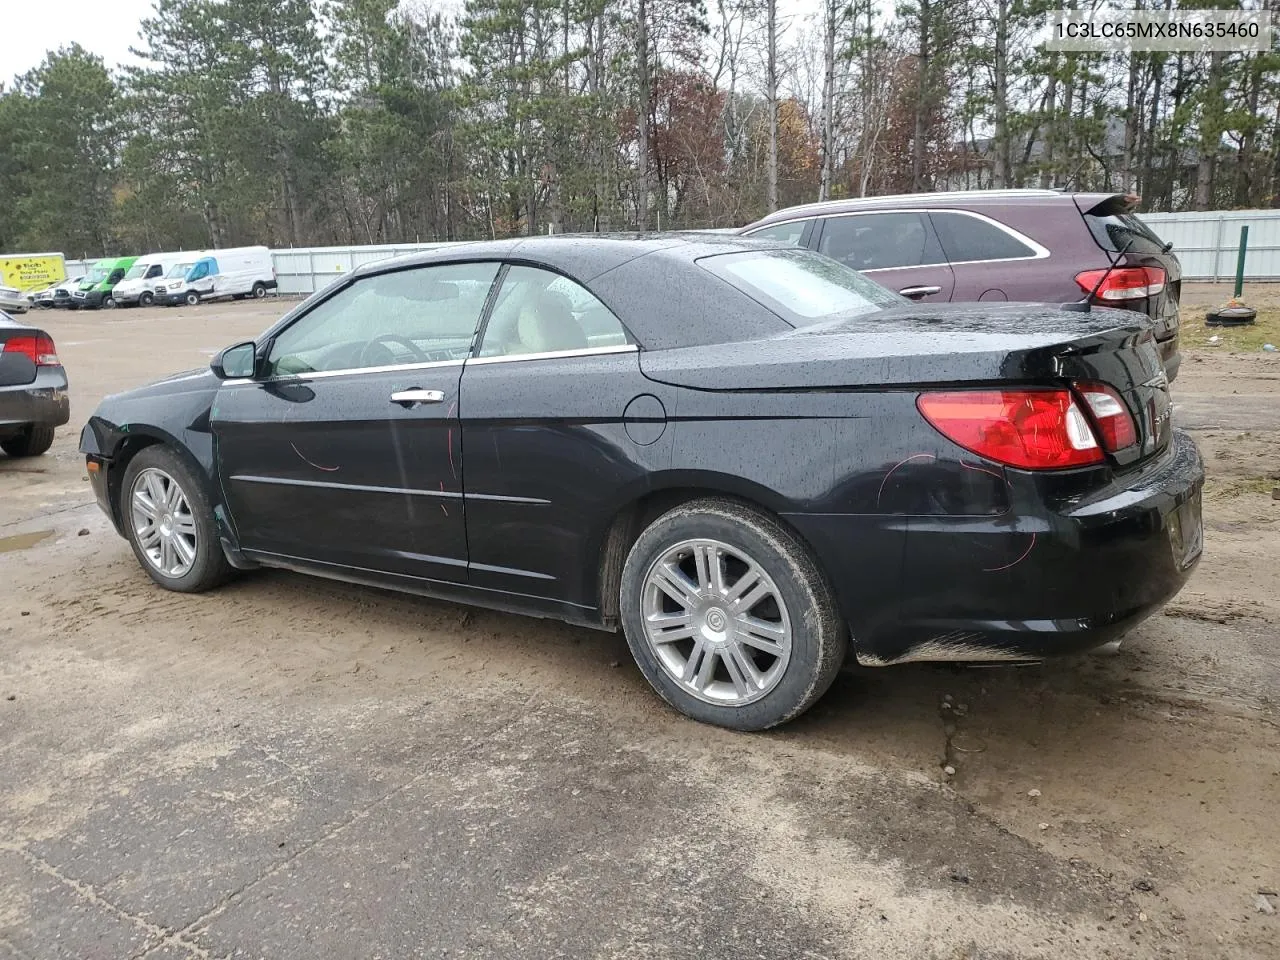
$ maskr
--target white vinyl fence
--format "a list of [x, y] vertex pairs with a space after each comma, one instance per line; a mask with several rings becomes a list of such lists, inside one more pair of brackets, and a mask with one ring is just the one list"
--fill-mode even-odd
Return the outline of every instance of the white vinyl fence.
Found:
[[1280, 210], [1265, 210], [1142, 214], [1142, 218], [1164, 240], [1173, 243], [1173, 250], [1182, 265], [1184, 280], [1227, 280], [1235, 277], [1242, 225], [1249, 225], [1248, 246], [1245, 265], [1245, 278], [1249, 280], [1280, 280]]
[[[1142, 214], [1142, 218], [1165, 240], [1172, 242], [1187, 280], [1226, 280], [1234, 277], [1241, 226], [1248, 223], [1250, 230], [1245, 276], [1251, 280], [1280, 280], [1280, 209], [1274, 210], [1226, 211]], [[396, 256], [428, 250], [447, 245], [442, 242], [367, 246], [342, 246], [274, 249], [272, 255], [281, 294], [306, 295], [318, 290], [363, 264]], [[67, 260], [68, 276], [77, 276], [85, 273], [92, 260]]]

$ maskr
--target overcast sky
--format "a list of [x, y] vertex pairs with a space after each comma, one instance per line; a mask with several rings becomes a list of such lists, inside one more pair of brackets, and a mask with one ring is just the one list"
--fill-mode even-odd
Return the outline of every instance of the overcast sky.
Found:
[[[139, 44], [138, 33], [140, 21], [151, 12], [153, 0], [3, 0], [3, 32], [0, 38], [0, 81], [9, 86], [14, 76], [24, 73], [41, 62], [47, 51], [76, 42], [89, 51], [102, 57], [110, 68], [133, 61], [128, 49]], [[820, 8], [819, 0], [779, 0], [780, 12], [800, 17]], [[461, 0], [434, 0], [430, 5], [461, 6]]]

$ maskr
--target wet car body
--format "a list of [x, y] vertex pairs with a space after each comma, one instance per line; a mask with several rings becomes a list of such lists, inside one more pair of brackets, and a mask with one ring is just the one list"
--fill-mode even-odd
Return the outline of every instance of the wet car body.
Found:
[[[95, 492], [120, 532], [128, 534], [120, 480], [131, 458], [155, 443], [172, 447], [200, 480], [226, 557], [235, 567], [275, 566], [616, 630], [627, 611], [618, 609], [623, 557], [655, 516], [698, 497], [727, 498], [767, 514], [799, 538], [834, 595], [858, 662], [879, 666], [912, 660], [1024, 660], [1096, 646], [1112, 640], [1176, 593], [1199, 557], [1202, 467], [1193, 443], [1172, 428], [1167, 386], [1150, 326], [1129, 312], [1064, 313], [1025, 305], [939, 306], [907, 304], [895, 296], [875, 313], [795, 326], [724, 276], [719, 264], [777, 246], [738, 238], [668, 236], [642, 239], [560, 238], [469, 245], [362, 268], [345, 285], [384, 271], [481, 260], [504, 263], [485, 306], [491, 312], [505, 270], [529, 264], [569, 279], [597, 296], [627, 329], [627, 344], [513, 357], [475, 356], [350, 372], [221, 378], [212, 371], [195, 371], [105, 400], [81, 434]], [[1132, 448], [1084, 468], [1021, 471], [975, 455], [936, 430], [916, 406], [931, 389], [1069, 385], [1081, 382], [1113, 383], [1132, 411], [1138, 435]], [[332, 288], [296, 308], [255, 343], [259, 365], [283, 332], [334, 293]], [[439, 391], [428, 413], [386, 399], [405, 389]]]

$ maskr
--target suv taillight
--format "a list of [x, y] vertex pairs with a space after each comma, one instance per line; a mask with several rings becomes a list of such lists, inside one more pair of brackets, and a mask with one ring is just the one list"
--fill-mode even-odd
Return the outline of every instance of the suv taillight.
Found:
[[1075, 276], [1076, 282], [1086, 294], [1093, 292], [1095, 286], [1102, 282], [1095, 295], [1097, 299], [1107, 301], [1118, 301], [1138, 299], [1159, 294], [1165, 288], [1166, 274], [1163, 268], [1145, 266], [1141, 267], [1123, 267], [1111, 269], [1109, 273], [1104, 269], [1084, 271]]
[[60, 365], [60, 361], [56, 353], [54, 342], [46, 333], [36, 335], [21, 335], [10, 337], [3, 345], [3, 353], [20, 353], [29, 357], [36, 366], [53, 366]]
[[1118, 393], [1112, 388], [1104, 384], [1094, 383], [1079, 383], [1075, 385], [1089, 408], [1096, 422], [1102, 445], [1107, 452], [1114, 453], [1135, 445], [1138, 441], [1134, 420]]
[[946, 437], [967, 450], [998, 463], [1024, 469], [1058, 469], [1084, 466], [1101, 463], [1105, 457], [1092, 428], [1069, 390], [1062, 389], [1040, 390], [983, 390], [922, 393], [917, 399], [917, 407], [928, 422]]

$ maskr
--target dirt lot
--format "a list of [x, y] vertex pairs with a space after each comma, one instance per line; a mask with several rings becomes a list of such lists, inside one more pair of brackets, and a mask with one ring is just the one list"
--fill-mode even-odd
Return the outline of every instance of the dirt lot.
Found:
[[[93, 503], [76, 449], [78, 429], [101, 396], [207, 360], [218, 347], [255, 334], [284, 309], [280, 302], [45, 317], [73, 381], [73, 421], [39, 461], [0, 460], [0, 957], [429, 957], [1275, 958], [1280, 952], [1280, 898], [1280, 855], [1280, 648], [1280, 500], [1280, 354], [1261, 351], [1259, 339], [1280, 338], [1280, 296], [1263, 290], [1264, 325], [1213, 341], [1187, 308], [1188, 359], [1175, 389], [1178, 419], [1196, 433], [1210, 466], [1205, 559], [1182, 596], [1131, 635], [1120, 653], [1018, 669], [901, 668], [847, 673], [809, 716], [771, 735], [737, 735], [682, 720], [649, 693], [618, 637], [274, 572], [251, 575], [216, 593], [188, 598], [155, 589]], [[1220, 291], [1187, 290], [1189, 304], [1220, 300]]]

